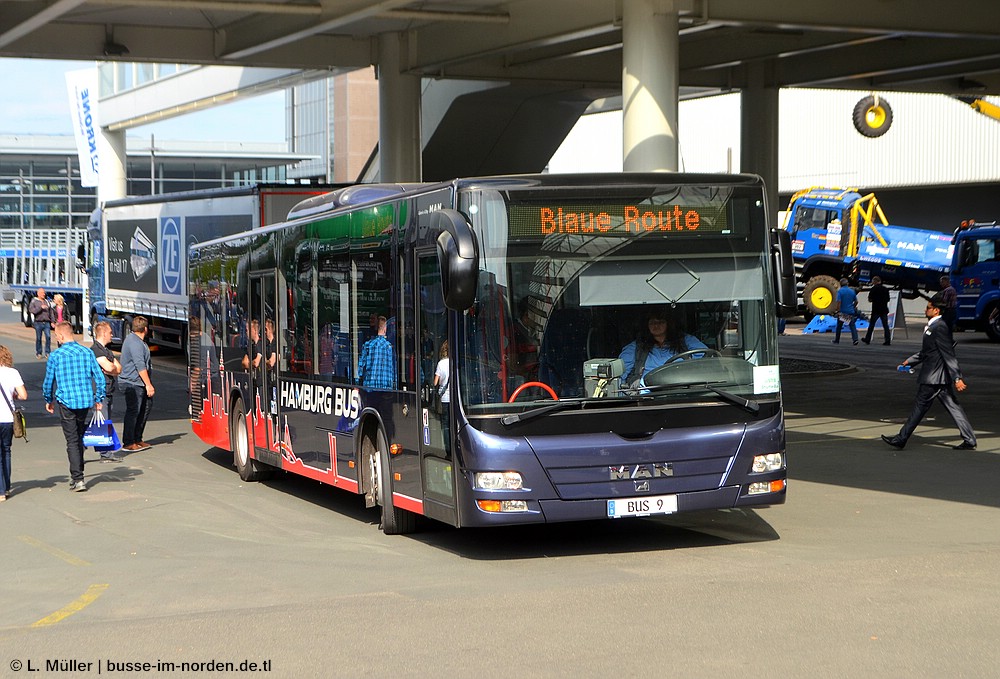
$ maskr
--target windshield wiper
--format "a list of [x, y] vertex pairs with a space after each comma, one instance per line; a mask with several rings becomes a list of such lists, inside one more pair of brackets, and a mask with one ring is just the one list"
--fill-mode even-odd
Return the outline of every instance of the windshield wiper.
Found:
[[555, 402], [537, 408], [514, 414], [501, 417], [500, 421], [503, 425], [507, 426], [539, 417], [554, 412], [567, 409], [571, 407], [582, 407], [584, 402], [579, 400], [564, 400]]
[[700, 387], [705, 389], [714, 393], [724, 400], [732, 404], [742, 408], [748, 412], [755, 415], [759, 413], [760, 409], [760, 404], [755, 400], [745, 398], [713, 386], [715, 384], [724, 384], [725, 382], [719, 381], [717, 382], [698, 382], [664, 385], [658, 385], [643, 387], [637, 390], [639, 395], [645, 392], [649, 393], [683, 388]]

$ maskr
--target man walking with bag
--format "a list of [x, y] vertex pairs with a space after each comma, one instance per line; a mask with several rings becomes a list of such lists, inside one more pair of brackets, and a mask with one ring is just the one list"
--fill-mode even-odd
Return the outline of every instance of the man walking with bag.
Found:
[[48, 413], [54, 413], [58, 404], [60, 419], [66, 443], [70, 469], [70, 489], [78, 492], [87, 490], [84, 478], [84, 448], [82, 440], [87, 427], [90, 409], [101, 410], [105, 392], [105, 379], [92, 351], [75, 342], [71, 325], [67, 321], [56, 325], [54, 331], [58, 348], [50, 355], [43, 384], [43, 395]]
[[976, 448], [977, 439], [965, 412], [959, 404], [953, 391], [961, 392], [967, 389], [955, 353], [952, 334], [941, 314], [946, 303], [939, 292], [928, 302], [925, 313], [929, 321], [924, 331], [921, 351], [903, 361], [902, 366], [921, 365], [918, 380], [917, 398], [910, 416], [897, 435], [892, 437], [881, 435], [882, 440], [890, 446], [902, 449], [935, 400], [939, 399], [955, 422], [964, 441], [953, 448], [957, 450], [972, 450]]
[[[104, 320], [95, 324], [93, 330], [94, 342], [91, 348], [100, 367], [105, 377], [105, 398], [103, 402], [103, 414], [109, 421], [112, 417], [113, 396], [117, 385], [117, 377], [121, 371], [121, 364], [107, 345], [111, 341], [112, 333], [110, 324]], [[103, 462], [117, 462], [122, 460], [113, 450], [103, 450], [99, 453]]]
[[148, 331], [148, 321], [143, 315], [133, 318], [131, 332], [124, 340], [120, 357], [121, 371], [119, 378], [125, 395], [126, 411], [124, 418], [122, 437], [123, 449], [132, 452], [147, 450], [152, 447], [142, 439], [155, 390], [150, 379], [151, 364], [150, 351], [145, 342]]

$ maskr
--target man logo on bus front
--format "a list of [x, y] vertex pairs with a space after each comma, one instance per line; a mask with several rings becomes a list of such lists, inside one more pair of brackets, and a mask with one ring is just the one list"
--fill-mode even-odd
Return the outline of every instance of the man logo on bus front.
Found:
[[648, 479], [674, 475], [672, 463], [652, 463], [645, 464], [614, 466], [609, 466], [610, 480]]

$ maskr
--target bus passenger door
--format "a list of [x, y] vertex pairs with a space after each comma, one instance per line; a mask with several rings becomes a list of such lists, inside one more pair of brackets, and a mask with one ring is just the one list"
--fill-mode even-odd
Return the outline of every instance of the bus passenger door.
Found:
[[[280, 354], [276, 326], [275, 306], [276, 298], [274, 273], [260, 275], [252, 274], [250, 280], [249, 332], [247, 353], [251, 378], [251, 390], [254, 402], [249, 404], [250, 426], [254, 431], [255, 456], [263, 462], [277, 466], [279, 462], [276, 448], [278, 413], [278, 402], [276, 391], [277, 358]], [[261, 455], [261, 448], [267, 451]]]
[[[454, 525], [457, 521], [455, 494], [456, 473], [451, 429], [454, 429], [455, 418], [449, 402], [442, 403], [434, 386], [435, 374], [442, 356], [442, 347], [448, 337], [448, 316], [443, 297], [439, 264], [434, 250], [418, 253], [417, 270], [416, 328], [420, 359], [419, 377], [420, 381], [419, 398], [420, 454], [423, 483], [424, 513], [428, 516]], [[451, 387], [450, 358], [444, 362], [448, 367], [448, 389]]]

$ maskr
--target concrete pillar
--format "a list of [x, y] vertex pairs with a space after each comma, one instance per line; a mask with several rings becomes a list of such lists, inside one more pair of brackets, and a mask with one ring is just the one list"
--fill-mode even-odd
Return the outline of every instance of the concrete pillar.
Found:
[[623, 0], [622, 11], [623, 55], [623, 170], [628, 171], [678, 171], [677, 125], [678, 117], [679, 61], [678, 11], [675, 0]]
[[101, 128], [98, 140], [99, 173], [98, 184], [98, 207], [102, 206], [107, 201], [126, 197], [127, 188], [126, 177], [126, 145], [125, 130], [121, 130], [112, 132], [105, 128]]
[[767, 198], [769, 219], [776, 219], [778, 211], [785, 208], [778, 203], [779, 88], [774, 85], [764, 64], [753, 62], [747, 66], [745, 83], [741, 91], [741, 148], [740, 171], [758, 174], [764, 179]]
[[379, 144], [380, 176], [381, 182], [407, 182], [420, 181], [422, 177], [421, 109], [421, 77], [402, 73], [404, 51], [406, 44], [405, 34], [385, 34], [379, 37], [378, 91], [379, 97]]

